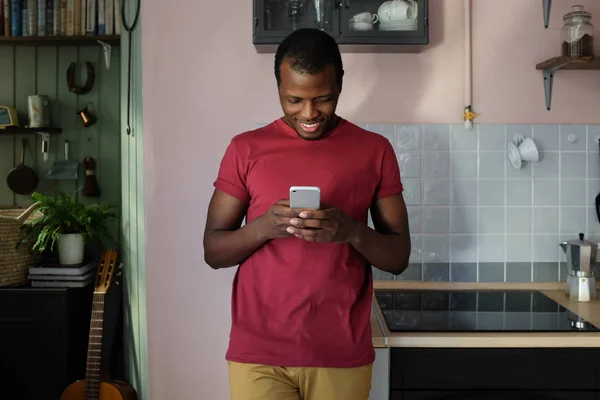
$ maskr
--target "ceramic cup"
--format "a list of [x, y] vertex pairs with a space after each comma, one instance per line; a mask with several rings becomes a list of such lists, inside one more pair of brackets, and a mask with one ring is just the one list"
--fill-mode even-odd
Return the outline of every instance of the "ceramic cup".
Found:
[[377, 22], [378, 18], [377, 14], [372, 14], [368, 12], [363, 12], [353, 16], [350, 20], [351, 23], [366, 23], [373, 24]]
[[536, 146], [534, 142], [530, 137], [526, 138], [521, 134], [518, 133], [514, 136], [513, 141], [515, 145], [518, 149], [520, 157], [523, 161], [532, 162], [539, 162], [539, 154]]
[[536, 146], [534, 142], [531, 138], [525, 138], [522, 142], [518, 147], [520, 155], [522, 160], [529, 162], [539, 162], [539, 154]]
[[515, 169], [520, 169], [523, 161], [530, 162], [539, 162], [539, 153], [534, 142], [531, 138], [526, 138], [521, 134], [516, 134], [513, 139], [513, 142], [509, 143], [507, 148], [508, 158]]

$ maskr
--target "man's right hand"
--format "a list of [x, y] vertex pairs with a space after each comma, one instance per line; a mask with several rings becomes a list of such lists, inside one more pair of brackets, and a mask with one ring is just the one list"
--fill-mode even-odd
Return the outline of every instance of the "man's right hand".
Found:
[[261, 217], [262, 233], [266, 240], [289, 237], [294, 235], [287, 232], [287, 228], [291, 226], [290, 219], [297, 216], [301, 210], [294, 210], [289, 207], [289, 200], [285, 199], [282, 199], [271, 206]]

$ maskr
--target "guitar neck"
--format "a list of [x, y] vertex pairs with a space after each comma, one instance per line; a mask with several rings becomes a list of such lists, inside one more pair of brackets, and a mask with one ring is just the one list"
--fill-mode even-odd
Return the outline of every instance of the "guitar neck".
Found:
[[88, 346], [86, 369], [85, 381], [84, 400], [99, 400], [99, 389], [100, 375], [102, 356], [102, 348], [104, 309], [104, 305], [105, 293], [94, 293], [93, 299]]

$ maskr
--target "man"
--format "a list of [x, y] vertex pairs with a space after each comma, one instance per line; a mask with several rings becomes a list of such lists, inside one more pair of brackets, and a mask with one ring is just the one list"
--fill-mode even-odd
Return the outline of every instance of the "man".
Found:
[[[360, 128], [335, 114], [344, 74], [340, 52], [334, 39], [320, 30], [302, 29], [292, 33], [280, 44], [275, 57], [275, 73], [283, 116], [264, 127], [238, 135], [232, 139], [223, 157], [208, 211], [204, 240], [205, 262], [216, 269], [239, 265], [233, 284], [231, 336], [226, 358], [229, 365], [231, 400], [368, 400], [371, 383], [371, 366], [374, 360], [370, 323], [372, 295], [372, 266], [394, 274], [400, 274], [407, 266], [411, 248], [407, 216], [397, 160], [391, 144], [384, 137]], [[321, 188], [321, 208], [317, 210], [289, 209], [289, 188], [296, 185], [317, 186]], [[369, 208], [376, 231], [367, 226]]]

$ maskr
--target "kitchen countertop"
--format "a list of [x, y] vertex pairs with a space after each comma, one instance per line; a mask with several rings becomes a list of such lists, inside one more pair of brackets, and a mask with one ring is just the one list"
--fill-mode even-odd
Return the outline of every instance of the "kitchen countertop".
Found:
[[[476, 347], [600, 347], [600, 333], [596, 332], [443, 332], [390, 332], [385, 323], [383, 314], [373, 293], [371, 321], [374, 348], [399, 347], [457, 347], [461, 348]], [[496, 290], [500, 291], [515, 290], [537, 290], [600, 329], [600, 300], [589, 302], [577, 302], [567, 299], [564, 294], [565, 282], [536, 283], [532, 282], [522, 283], [479, 283], [445, 282], [397, 281], [374, 281], [374, 290], [406, 289], [427, 290], [435, 289], [440, 290]]]

